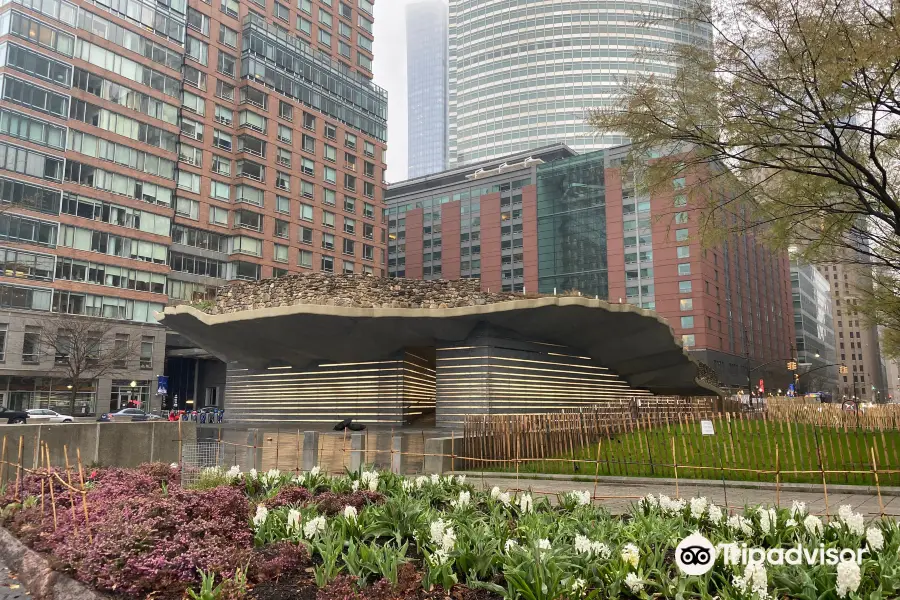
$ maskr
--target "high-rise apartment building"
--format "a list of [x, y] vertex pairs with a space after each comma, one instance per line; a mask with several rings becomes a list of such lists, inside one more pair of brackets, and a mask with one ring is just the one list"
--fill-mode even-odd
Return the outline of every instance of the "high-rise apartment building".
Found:
[[838, 391], [839, 364], [836, 351], [831, 288], [830, 283], [817, 267], [803, 262], [796, 258], [791, 259], [791, 275], [794, 327], [796, 335], [795, 345], [800, 389], [800, 393], [821, 392], [832, 394], [833, 400]]
[[869, 325], [858, 311], [859, 289], [871, 288], [871, 267], [848, 262], [819, 266], [820, 273], [830, 282], [834, 311], [833, 318], [836, 347], [839, 362], [847, 366], [847, 373], [840, 375], [838, 383], [841, 397], [853, 398], [871, 402], [884, 402], [890, 393], [885, 381], [881, 358], [879, 337], [877, 327]]
[[469, 164], [561, 142], [580, 152], [626, 143], [620, 135], [596, 136], [585, 122], [588, 110], [611, 102], [625, 79], [638, 74], [674, 74], [675, 62], [649, 52], [673, 41], [711, 48], [712, 28], [688, 25], [674, 16], [657, 17], [670, 8], [645, 0], [624, 5], [608, 0], [450, 0], [449, 101], [450, 136], [449, 165]]
[[586, 295], [654, 310], [668, 321], [684, 348], [715, 370], [720, 382], [727, 387], [746, 390], [750, 378], [755, 389], [761, 379], [768, 390], [787, 386], [791, 377], [786, 369], [794, 340], [788, 255], [771, 251], [752, 235], [734, 236], [709, 249], [702, 246], [696, 215], [691, 211], [685, 188], [698, 185], [693, 172], [673, 180], [671, 190], [646, 196], [621, 166], [629, 148], [621, 147], [580, 155], [560, 144], [500, 158], [393, 185], [388, 189], [388, 273], [394, 277], [431, 278], [479, 277], [484, 289], [548, 293], [578, 291]]
[[90, 410], [108, 411], [136, 398], [144, 408], [159, 407], [154, 378], [163, 371], [165, 333], [153, 317], [166, 303], [205, 299], [228, 280], [264, 278], [301, 270], [383, 272], [382, 196], [386, 131], [386, 93], [371, 82], [373, 6], [369, 0], [300, 0], [296, 3], [184, 0], [95, 2], [87, 0], [6, 0], [0, 9], [0, 201], [9, 209], [0, 216], [0, 236], [7, 263], [0, 275], [2, 354], [0, 393], [20, 392], [16, 406], [42, 406], [54, 383], [54, 361], [34, 363], [34, 319], [51, 327], [53, 312], [121, 320], [122, 335], [146, 338], [148, 359], [116, 376], [91, 382]]
[[414, 178], [442, 171], [446, 168], [448, 137], [447, 107], [448, 27], [448, 8], [445, 0], [422, 0], [406, 6], [408, 150], [408, 178]]

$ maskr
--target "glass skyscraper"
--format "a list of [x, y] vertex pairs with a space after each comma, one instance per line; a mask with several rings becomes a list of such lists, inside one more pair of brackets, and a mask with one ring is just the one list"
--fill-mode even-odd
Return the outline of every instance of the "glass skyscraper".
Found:
[[597, 136], [585, 122], [588, 110], [611, 102], [626, 77], [637, 74], [674, 74], [675, 62], [663, 59], [658, 51], [667, 49], [673, 42], [711, 46], [712, 32], [675, 17], [680, 3], [645, 0], [624, 3], [607, 0], [450, 0], [449, 20], [449, 165], [469, 164], [560, 142], [581, 153], [628, 142], [620, 135]]
[[445, 0], [425, 0], [407, 6], [407, 71], [408, 95], [408, 178], [415, 178], [439, 172], [446, 168], [447, 158], [447, 112], [448, 10]]

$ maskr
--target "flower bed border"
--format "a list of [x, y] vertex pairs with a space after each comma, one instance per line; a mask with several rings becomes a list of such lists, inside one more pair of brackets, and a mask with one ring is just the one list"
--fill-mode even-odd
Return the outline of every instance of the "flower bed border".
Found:
[[100, 593], [52, 568], [44, 557], [26, 546], [5, 528], [0, 527], [0, 558], [11, 571], [17, 572], [19, 580], [34, 600], [109, 600], [108, 596]]

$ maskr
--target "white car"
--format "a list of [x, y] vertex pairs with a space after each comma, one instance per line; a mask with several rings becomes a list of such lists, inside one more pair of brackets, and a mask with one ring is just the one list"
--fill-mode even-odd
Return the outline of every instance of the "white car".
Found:
[[73, 419], [72, 416], [60, 414], [52, 410], [46, 409], [30, 409], [26, 411], [28, 415], [28, 422], [33, 423], [47, 422], [52, 423], [72, 423]]

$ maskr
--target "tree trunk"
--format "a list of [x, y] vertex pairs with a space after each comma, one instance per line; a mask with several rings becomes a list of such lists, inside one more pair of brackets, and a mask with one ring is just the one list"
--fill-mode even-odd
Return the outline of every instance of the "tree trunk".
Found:
[[78, 390], [78, 386], [73, 382], [71, 391], [69, 412], [70, 416], [75, 417], [75, 408]]

